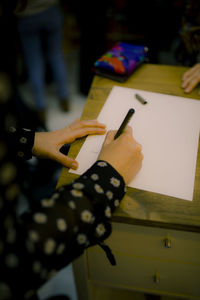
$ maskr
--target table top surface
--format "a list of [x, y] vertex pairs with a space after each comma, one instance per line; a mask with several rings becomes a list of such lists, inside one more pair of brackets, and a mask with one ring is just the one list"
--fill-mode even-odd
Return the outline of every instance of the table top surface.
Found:
[[[121, 202], [120, 206], [115, 212], [113, 216], [113, 221], [139, 225], [160, 227], [172, 229], [200, 232], [200, 148], [199, 146], [197, 160], [193, 201], [188, 201], [168, 196], [132, 188], [128, 188], [125, 196]], [[95, 76], [89, 92], [88, 97], [82, 115], [82, 119], [92, 119], [97, 118], [99, 113], [109, 94], [114, 85], [144, 90], [183, 97], [196, 99], [200, 100], [198, 93], [198, 87], [189, 94], [185, 94], [181, 87], [181, 78], [183, 73], [188, 69], [184, 67], [148, 64], [144, 64], [135, 71], [125, 83], [120, 83], [103, 77]], [[68, 173], [68, 169], [63, 168], [58, 182], [58, 186], [70, 183], [73, 180], [79, 176], [75, 174]], [[69, 156], [76, 157], [85, 139], [84, 138], [74, 142], [70, 149]]]

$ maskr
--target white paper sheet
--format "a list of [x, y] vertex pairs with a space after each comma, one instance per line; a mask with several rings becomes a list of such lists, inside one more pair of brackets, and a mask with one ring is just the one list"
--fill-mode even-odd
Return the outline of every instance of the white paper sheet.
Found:
[[[121, 87], [115, 86], [108, 97], [99, 115], [98, 120], [106, 124], [108, 130], [113, 129], [117, 130], [124, 118], [129, 108], [134, 108], [135, 112], [129, 124], [133, 129], [133, 134], [136, 140], [142, 145], [144, 157], [142, 169], [129, 185], [131, 187], [192, 201], [193, 195], [196, 165], [199, 138], [200, 122], [200, 101], [186, 98]], [[77, 171], [70, 170], [70, 172], [81, 174], [89, 168], [96, 160], [100, 151], [105, 136], [88, 136], [76, 159], [79, 163], [79, 167]], [[135, 97], [135, 93], [139, 94], [149, 102], [143, 106]]]

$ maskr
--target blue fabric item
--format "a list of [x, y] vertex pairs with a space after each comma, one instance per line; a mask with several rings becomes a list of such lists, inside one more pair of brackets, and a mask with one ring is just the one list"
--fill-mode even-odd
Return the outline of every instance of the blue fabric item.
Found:
[[[68, 95], [67, 80], [67, 71], [63, 56], [61, 47], [62, 43], [62, 16], [58, 6], [54, 6], [40, 13], [20, 18], [18, 22], [18, 28], [23, 50], [25, 62], [35, 101], [36, 107], [38, 109], [43, 109], [46, 107], [45, 94], [45, 82], [44, 77], [45, 57], [51, 68], [53, 76], [58, 88], [58, 95], [61, 100], [66, 99]], [[45, 53], [43, 47], [43, 41], [45, 48]]]

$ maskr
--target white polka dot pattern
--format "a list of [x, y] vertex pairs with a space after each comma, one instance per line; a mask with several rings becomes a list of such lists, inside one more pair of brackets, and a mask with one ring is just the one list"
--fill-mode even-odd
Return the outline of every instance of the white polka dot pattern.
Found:
[[43, 224], [47, 222], [47, 216], [43, 213], [37, 212], [39, 213], [35, 213], [33, 216], [34, 221], [37, 223]]
[[65, 220], [60, 218], [58, 219], [57, 220], [57, 226], [59, 230], [63, 232], [66, 231], [67, 227], [67, 224]]
[[50, 255], [53, 253], [56, 247], [56, 243], [53, 239], [49, 239], [45, 242], [44, 246], [44, 250], [45, 254]]

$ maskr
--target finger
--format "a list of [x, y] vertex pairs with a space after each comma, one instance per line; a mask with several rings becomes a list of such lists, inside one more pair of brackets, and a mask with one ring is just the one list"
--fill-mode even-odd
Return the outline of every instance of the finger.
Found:
[[84, 128], [90, 127], [105, 128], [106, 126], [105, 124], [101, 123], [97, 120], [96, 119], [92, 120], [83, 120], [77, 119], [76, 121], [66, 127], [72, 130], [74, 130]]
[[196, 77], [192, 79], [187, 85], [184, 91], [187, 93], [191, 92], [195, 86], [199, 83], [199, 78]]
[[106, 129], [101, 127], [86, 127], [84, 128], [78, 128], [71, 130], [67, 129], [69, 130], [64, 129], [62, 130], [62, 134], [60, 135], [59, 144], [61, 146], [64, 144], [73, 142], [75, 139], [85, 137], [83, 136], [92, 135], [96, 135], [100, 134], [101, 135], [106, 133]]
[[65, 129], [70, 129], [70, 130], [77, 126], [77, 122], [78, 124], [80, 122], [80, 118], [75, 119], [71, 124], [70, 124], [65, 127]]
[[196, 71], [200, 72], [200, 64], [197, 64], [191, 68], [183, 74], [182, 80], [184, 81], [185, 80], [189, 77], [191, 77], [195, 72], [196, 74]]
[[104, 141], [103, 146], [110, 144], [114, 139], [114, 137], [117, 131], [111, 130], [109, 131], [108, 131]]
[[74, 131], [67, 135], [68, 141], [71, 142], [78, 138], [79, 138], [89, 135], [101, 135], [106, 133], [106, 132], [105, 128], [91, 127], [87, 127], [85, 128], [81, 128]]
[[55, 151], [57, 152], [53, 153], [52, 158], [53, 159], [65, 167], [75, 169], [79, 168], [78, 167], [78, 163], [75, 159], [71, 158], [70, 157], [63, 154], [59, 151]]
[[189, 78], [187, 77], [191, 77], [191, 75], [192, 75], [194, 71], [194, 67], [192, 68], [183, 74], [182, 79], [182, 81], [185, 81]]
[[182, 84], [182, 88], [186, 88], [190, 83], [191, 82], [195, 81], [196, 79], [198, 84], [198, 81], [200, 81], [200, 70], [197, 70], [194, 72], [184, 80]]
[[133, 136], [133, 131], [131, 126], [127, 126], [120, 136], [118, 138], [122, 139], [126, 138], [124, 139], [128, 139], [132, 142], [134, 141], [136, 144], [137, 142]]
[[131, 126], [127, 125], [123, 132], [123, 133], [132, 135], [132, 131], [133, 131]]
[[183, 81], [187, 79], [189, 76], [190, 78], [195, 71], [196, 73], [197, 66], [196, 65], [194, 66], [184, 73], [182, 79]]
[[191, 79], [191, 75], [190, 77], [185, 78], [181, 85], [182, 88], [186, 88], [189, 83]]
[[92, 126], [95, 127], [106, 128], [106, 125], [102, 123], [101, 124], [98, 120], [94, 119], [95, 120], [82, 120], [81, 123], [82, 123], [84, 127], [88, 127]]

